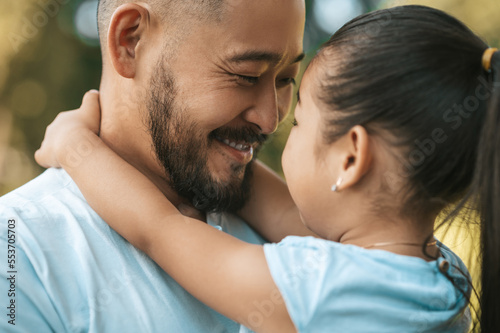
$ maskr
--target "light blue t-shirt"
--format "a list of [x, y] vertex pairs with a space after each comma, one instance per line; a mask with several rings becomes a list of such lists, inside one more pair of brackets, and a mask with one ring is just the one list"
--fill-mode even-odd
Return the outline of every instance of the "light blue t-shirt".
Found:
[[[41, 333], [51, 332], [132, 333], [166, 332], [170, 333], [239, 332], [240, 325], [205, 306], [189, 294], [148, 257], [111, 229], [89, 206], [74, 182], [63, 170], [50, 169], [22, 187], [0, 198], [0, 310], [0, 332]], [[262, 244], [263, 240], [249, 227], [236, 216], [213, 214], [208, 217], [208, 223], [247, 242]]]
[[[443, 258], [430, 262], [414, 257], [404, 256], [381, 250], [368, 250], [352, 245], [347, 245], [311, 237], [299, 237], [291, 236], [276, 244], [264, 244], [265, 255], [273, 278], [282, 296], [292, 320], [299, 332], [304, 333], [359, 333], [406, 333], [419, 332], [454, 333], [467, 332], [470, 324], [470, 314], [465, 298], [440, 271], [439, 265], [445, 259], [451, 264], [447, 272], [459, 287], [470, 293], [467, 281], [469, 277], [466, 268], [460, 259], [444, 245], [439, 244]], [[454, 265], [467, 274], [467, 278], [460, 274]]]

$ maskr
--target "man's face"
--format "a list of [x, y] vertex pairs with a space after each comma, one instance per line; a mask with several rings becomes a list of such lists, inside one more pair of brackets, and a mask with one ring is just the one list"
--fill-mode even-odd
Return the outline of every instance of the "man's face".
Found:
[[[235, 211], [242, 207], [249, 193], [249, 183], [251, 175], [250, 162], [243, 162], [239, 156], [250, 159], [267, 137], [254, 131], [251, 127], [234, 128], [226, 127], [217, 129], [210, 133], [208, 137], [200, 131], [196, 119], [189, 119], [189, 112], [178, 106], [176, 96], [176, 85], [175, 78], [169, 70], [164, 68], [164, 64], [160, 62], [155, 70], [156, 75], [151, 79], [150, 94], [146, 102], [149, 112], [149, 126], [155, 154], [168, 176], [169, 183], [178, 194], [192, 202], [195, 207], [204, 211]], [[235, 147], [229, 147], [236, 150], [235, 154], [238, 161], [229, 161], [231, 169], [230, 180], [220, 180], [211, 173], [208, 167], [209, 153], [214, 143], [220, 144], [221, 140], [237, 143]]]
[[173, 59], [160, 56], [150, 81], [149, 94], [146, 101], [150, 118], [150, 131], [157, 159], [165, 170], [171, 185], [180, 195], [190, 200], [200, 209], [206, 211], [234, 211], [241, 208], [249, 192], [250, 163], [268, 135], [275, 131], [280, 120], [286, 117], [290, 107], [293, 90], [293, 81], [299, 70], [299, 62], [302, 57], [302, 42], [305, 16], [303, 0], [281, 0], [243, 1], [228, 1], [228, 10], [221, 22], [196, 26], [180, 44]]

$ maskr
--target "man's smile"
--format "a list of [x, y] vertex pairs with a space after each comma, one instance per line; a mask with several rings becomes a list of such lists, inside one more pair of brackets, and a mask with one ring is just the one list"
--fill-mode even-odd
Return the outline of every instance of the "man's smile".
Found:
[[237, 150], [244, 152], [250, 150], [250, 149], [253, 150], [253, 145], [246, 142], [240, 142], [234, 141], [227, 139], [223, 139], [219, 137], [216, 137], [217, 140]]
[[245, 165], [251, 162], [253, 158], [254, 152], [254, 147], [259, 145], [257, 142], [251, 144], [243, 141], [237, 142], [239, 141], [232, 141], [228, 139], [223, 139], [216, 136], [216, 140], [223, 149], [225, 153], [226, 151], [234, 159], [239, 163]]

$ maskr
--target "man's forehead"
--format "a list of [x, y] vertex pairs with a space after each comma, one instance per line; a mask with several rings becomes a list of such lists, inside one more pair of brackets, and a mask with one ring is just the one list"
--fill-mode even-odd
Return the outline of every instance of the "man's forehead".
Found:
[[302, 50], [305, 19], [305, 8], [303, 0], [253, 0], [237, 2], [239, 5], [233, 7], [233, 11], [228, 12], [225, 20], [218, 27], [217, 37], [221, 39], [221, 44], [226, 60], [233, 62], [255, 61], [266, 62], [274, 64], [293, 63], [302, 60]]

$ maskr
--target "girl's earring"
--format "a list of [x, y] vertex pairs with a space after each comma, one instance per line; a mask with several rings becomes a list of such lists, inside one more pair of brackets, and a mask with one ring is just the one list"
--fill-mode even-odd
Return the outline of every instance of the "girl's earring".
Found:
[[338, 188], [342, 183], [343, 180], [340, 176], [339, 178], [336, 183], [337, 184], [335, 184], [331, 187], [331, 191], [334, 192], [338, 192]]

